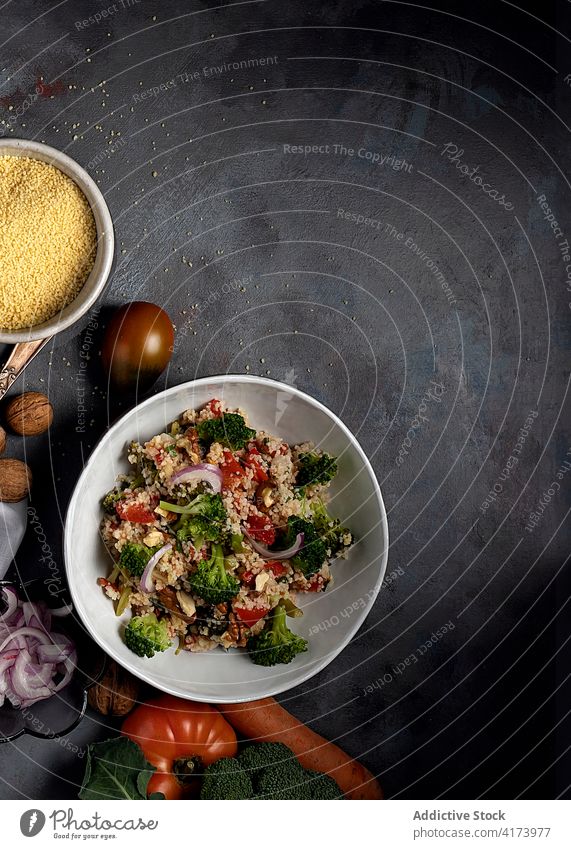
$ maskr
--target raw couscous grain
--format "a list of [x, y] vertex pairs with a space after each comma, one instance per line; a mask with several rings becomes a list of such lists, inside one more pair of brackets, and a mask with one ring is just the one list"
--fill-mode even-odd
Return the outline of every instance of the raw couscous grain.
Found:
[[96, 252], [96, 227], [92, 211], [86, 198], [77, 185], [56, 167], [32, 158], [0, 155], [0, 329], [18, 330], [42, 323], [55, 315], [77, 296], [92, 268]]

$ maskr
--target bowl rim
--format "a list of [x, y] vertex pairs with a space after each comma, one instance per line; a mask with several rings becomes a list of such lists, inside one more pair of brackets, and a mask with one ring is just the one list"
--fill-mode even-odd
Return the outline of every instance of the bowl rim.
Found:
[[[63, 532], [63, 555], [69, 589], [75, 610], [94, 641], [116, 662], [140, 679], [161, 691], [187, 700], [206, 701], [213, 704], [222, 703], [243, 703], [280, 694], [301, 685], [315, 676], [330, 664], [347, 646], [361, 627], [373, 607], [383, 582], [388, 562], [389, 538], [387, 515], [378, 479], [370, 462], [356, 437], [337, 415], [324, 404], [296, 387], [269, 378], [252, 375], [226, 374], [201, 377], [170, 387], [148, 398], [126, 412], [103, 434], [94, 447], [76, 483], [67, 508]], [[192, 695], [173, 686], [157, 683], [155, 679], [134, 663], [129, 663], [108, 651], [103, 638], [98, 635], [92, 625], [76, 592], [71, 566], [70, 516], [75, 509], [81, 485], [90, 472], [94, 454], [101, 444], [113, 433], [121, 429], [125, 420], [140, 410], [155, 404], [160, 404], [165, 398], [178, 392], [212, 383], [221, 384], [227, 382], [239, 382], [266, 386], [295, 395], [325, 413], [344, 434], [357, 452], [371, 480], [380, 516], [380, 525], [383, 533], [384, 543], [378, 577], [367, 603], [335, 650], [329, 653], [311, 670], [292, 683], [275, 683], [262, 692], [248, 697], [221, 696], [210, 694], [206, 697], [198, 692]]]
[[[103, 194], [93, 179], [83, 167], [67, 154], [42, 142], [13, 137], [0, 139], [0, 156], [17, 156], [33, 158], [54, 166], [75, 182], [86, 197], [94, 216], [97, 232], [97, 252], [96, 261], [100, 260], [100, 267], [91, 283], [92, 270], [86, 279], [82, 288], [73, 300], [56, 315], [38, 325], [14, 331], [0, 330], [0, 343], [9, 344], [38, 340], [50, 337], [68, 328], [80, 319], [93, 305], [102, 293], [109, 279], [114, 258], [115, 240], [112, 218]], [[91, 290], [88, 295], [75, 306], [88, 284]]]

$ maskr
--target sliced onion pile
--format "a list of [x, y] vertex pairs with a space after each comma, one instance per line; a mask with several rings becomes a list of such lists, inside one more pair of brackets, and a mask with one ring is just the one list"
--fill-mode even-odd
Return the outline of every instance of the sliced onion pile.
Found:
[[169, 483], [188, 484], [207, 483], [212, 489], [214, 493], [220, 493], [222, 488], [223, 476], [221, 470], [216, 465], [205, 463], [186, 467], [173, 474]]
[[281, 550], [272, 550], [260, 543], [251, 536], [244, 527], [244, 533], [253, 549], [264, 559], [281, 560], [285, 560], [290, 558], [297, 554], [303, 545], [304, 537], [304, 533], [298, 533], [294, 542], [290, 547]]
[[1, 589], [7, 606], [4, 614], [0, 615], [0, 707], [7, 699], [15, 708], [25, 708], [50, 697], [65, 687], [69, 682], [76, 666], [77, 656], [74, 644], [67, 636], [51, 631], [52, 614], [45, 602], [32, 603], [20, 601], [14, 589], [7, 586]]

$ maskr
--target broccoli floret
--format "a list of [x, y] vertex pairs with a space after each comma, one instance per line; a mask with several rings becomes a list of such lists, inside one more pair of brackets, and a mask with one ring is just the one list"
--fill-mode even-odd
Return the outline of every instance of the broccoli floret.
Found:
[[126, 626], [124, 640], [128, 648], [140, 657], [153, 657], [156, 652], [161, 652], [169, 648], [171, 644], [168, 634], [166, 620], [159, 621], [154, 613], [133, 617]]
[[222, 545], [213, 543], [210, 559], [200, 561], [197, 571], [190, 577], [189, 582], [193, 592], [210, 604], [218, 604], [229, 601], [236, 596], [240, 588], [239, 580], [226, 571]]
[[322, 800], [338, 800], [343, 798], [342, 792], [336, 782], [330, 776], [311, 770], [305, 770], [305, 778], [310, 799], [317, 801]]
[[307, 800], [311, 799], [310, 791], [305, 772], [297, 760], [293, 759], [283, 764], [269, 767], [261, 773], [257, 782], [257, 799], [278, 800]]
[[327, 548], [313, 522], [294, 516], [288, 518], [288, 526], [284, 541], [284, 546], [292, 545], [298, 533], [303, 533], [304, 537], [302, 548], [290, 559], [290, 563], [301, 572], [307, 579], [318, 572], [327, 559]]
[[127, 542], [121, 550], [119, 560], [120, 566], [128, 572], [132, 577], [141, 577], [150, 558], [157, 549], [152, 549], [142, 544], [137, 543]]
[[125, 488], [116, 487], [108, 492], [103, 498], [101, 502], [104, 512], [111, 515], [115, 515], [115, 508], [118, 502], [125, 497], [123, 490]]
[[243, 448], [246, 443], [255, 437], [256, 431], [247, 426], [244, 419], [241, 415], [234, 413], [225, 413], [220, 417], [207, 420], [198, 424], [197, 429], [199, 439], [206, 444], [216, 442], [228, 447], [232, 450], [237, 450]]
[[222, 758], [206, 768], [200, 795], [201, 800], [243, 800], [252, 799], [254, 794], [252, 784], [248, 775], [241, 767], [237, 759], [233, 758]]
[[205, 542], [217, 542], [221, 541], [223, 535], [219, 525], [202, 516], [193, 516], [189, 517], [183, 517], [174, 527], [179, 542], [190, 540], [196, 549], [200, 550], [203, 546]]
[[220, 542], [224, 540], [227, 535], [226, 522], [227, 514], [223, 504], [222, 497], [218, 494], [203, 493], [197, 496], [185, 505], [173, 504], [162, 500], [159, 505], [162, 509], [181, 514], [180, 520], [173, 526], [179, 542], [191, 539], [195, 548], [200, 549], [205, 541]]
[[240, 753], [237, 758], [241, 766], [249, 774], [255, 789], [256, 787], [257, 779], [262, 771], [271, 766], [280, 765], [295, 759], [293, 753], [286, 745], [276, 742], [260, 742], [262, 743], [253, 744], [246, 746]]
[[267, 666], [290, 663], [298, 654], [307, 650], [307, 641], [289, 630], [286, 623], [286, 610], [284, 605], [280, 602], [274, 610], [266, 625], [262, 631], [248, 640], [247, 647], [251, 660], [258, 665]]
[[311, 485], [326, 484], [334, 477], [338, 470], [336, 459], [333, 457], [324, 453], [308, 452], [299, 455], [299, 461], [296, 482], [296, 487], [303, 487]]
[[352, 540], [352, 535], [348, 528], [342, 526], [340, 520], [332, 517], [329, 513], [324, 503], [320, 500], [312, 505], [313, 521], [316, 529], [327, 549], [331, 552], [330, 556], [334, 556], [342, 549], [351, 544]]

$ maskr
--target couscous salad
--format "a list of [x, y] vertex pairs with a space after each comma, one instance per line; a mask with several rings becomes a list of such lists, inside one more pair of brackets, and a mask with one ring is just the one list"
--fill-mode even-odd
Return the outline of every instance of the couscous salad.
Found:
[[180, 650], [199, 652], [216, 648], [246, 648], [253, 662], [267, 666], [289, 662], [308, 648], [306, 640], [296, 635], [289, 627], [303, 613], [296, 605], [296, 593], [324, 591], [331, 580], [330, 561], [346, 553], [353, 540], [350, 531], [327, 513], [327, 490], [338, 469], [336, 459], [306, 444], [290, 446], [278, 437], [249, 427], [244, 412], [227, 410], [214, 398], [199, 411], [187, 410], [167, 430], [143, 444], [130, 443], [127, 454], [134, 473], [120, 477], [117, 486], [103, 497], [102, 538], [114, 561], [109, 575], [98, 580], [121, 617], [128, 609], [132, 615], [124, 630], [124, 642], [136, 655], [149, 657], [174, 645]]

